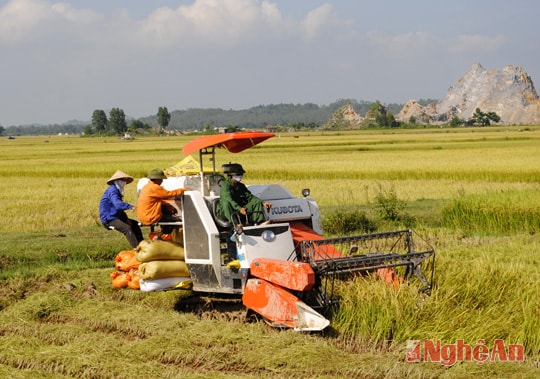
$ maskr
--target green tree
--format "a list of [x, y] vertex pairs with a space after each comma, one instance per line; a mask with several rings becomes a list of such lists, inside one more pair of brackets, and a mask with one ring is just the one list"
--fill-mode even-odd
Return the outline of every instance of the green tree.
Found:
[[449, 123], [449, 126], [452, 127], [457, 127], [465, 124], [465, 120], [461, 119], [457, 116], [453, 116]]
[[375, 120], [378, 126], [383, 127], [395, 127], [399, 126], [399, 125], [395, 119], [395, 116], [391, 113], [385, 111], [380, 113], [375, 116]]
[[240, 131], [240, 128], [238, 126], [234, 125], [228, 125], [226, 128], [226, 132], [229, 133], [236, 132]]
[[157, 115], [158, 123], [161, 127], [163, 129], [165, 129], [169, 124], [171, 117], [170, 113], [168, 111], [167, 107], [159, 107]]
[[476, 108], [475, 112], [474, 113], [471, 118], [472, 123], [475, 125], [488, 126], [490, 125], [492, 121], [495, 122], [500, 122], [500, 116], [499, 116], [494, 112], [488, 112], [486, 113], [482, 112], [480, 108]]
[[112, 108], [109, 115], [109, 130], [118, 135], [121, 135], [127, 131], [127, 125], [124, 112], [121, 108]]
[[387, 114], [380, 113], [375, 116], [375, 121], [378, 126], [384, 127], [388, 127], [388, 121], [386, 115]]
[[135, 132], [139, 129], [147, 130], [151, 129], [151, 126], [147, 123], [143, 123], [142, 121], [138, 120], [132, 120], [129, 125], [128, 130], [129, 131], [134, 133]]
[[83, 132], [86, 135], [92, 135], [94, 132], [94, 128], [92, 127], [93, 126], [89, 124], [84, 127]]
[[488, 119], [496, 123], [500, 122], [501, 120], [500, 116], [498, 115], [494, 112], [488, 112], [487, 115]]
[[386, 119], [387, 117], [387, 122], [389, 126], [394, 128], [400, 126], [400, 122], [398, 122], [395, 118], [395, 117], [392, 113], [388, 112], [387, 111]]
[[382, 127], [396, 127], [400, 124], [395, 120], [395, 116], [386, 109], [386, 107], [377, 100], [373, 103], [371, 105], [367, 113], [366, 114], [366, 118], [370, 119], [374, 119], [377, 126]]
[[370, 105], [368, 110], [366, 113], [366, 118], [372, 118], [374, 119], [383, 112], [385, 112], [383, 105], [381, 104], [379, 100], [377, 100]]
[[96, 133], [99, 134], [107, 131], [108, 120], [107, 119], [106, 113], [102, 110], [94, 110], [93, 114], [92, 115], [92, 126]]

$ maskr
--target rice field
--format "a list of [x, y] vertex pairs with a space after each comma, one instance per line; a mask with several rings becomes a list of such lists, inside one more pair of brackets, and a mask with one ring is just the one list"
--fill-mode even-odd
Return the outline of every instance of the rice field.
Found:
[[[365, 212], [381, 230], [403, 228], [402, 223], [379, 220], [375, 210], [380, 194], [392, 190], [415, 221], [414, 229], [436, 249], [435, 286], [430, 297], [423, 297], [408, 286], [396, 292], [379, 281], [366, 278], [342, 287], [343, 304], [327, 333], [311, 335], [270, 329], [263, 323], [247, 324], [199, 319], [196, 315], [177, 311], [181, 300], [176, 292], [146, 294], [111, 288], [109, 274], [115, 254], [127, 246], [123, 235], [105, 230], [98, 222], [98, 203], [108, 179], [118, 168], [140, 179], [152, 168], [169, 168], [184, 158], [181, 147], [196, 136], [138, 138], [134, 140], [64, 136], [0, 138], [1, 247], [0, 254], [0, 376], [14, 378], [38, 377], [49, 378], [64, 377], [113, 378], [142, 377], [370, 377], [374, 378], [533, 377], [540, 376], [540, 233], [540, 126], [321, 133], [283, 133], [237, 155], [218, 150], [216, 165], [237, 161], [246, 168], [245, 184], [281, 183], [296, 194], [307, 187], [320, 206], [323, 219], [344, 212]], [[438, 340], [449, 344], [461, 339], [475, 347], [481, 339], [491, 349], [496, 339], [525, 346], [525, 362], [461, 362], [446, 368], [437, 362], [405, 363], [405, 349], [409, 340]], [[136, 182], [126, 187], [126, 201], [136, 202]]]
[[[245, 181], [254, 184], [273, 182], [281, 183], [298, 195], [302, 188], [310, 188], [321, 208], [340, 206], [360, 206], [372, 203], [382, 188], [393, 188], [399, 198], [409, 202], [421, 200], [449, 200], [460, 196], [505, 191], [538, 191], [540, 187], [540, 158], [538, 133], [535, 129], [528, 131], [485, 130], [471, 129], [460, 133], [441, 131], [395, 133], [312, 134], [279, 135], [252, 149], [236, 155], [220, 150], [217, 155], [217, 166], [233, 161], [242, 163], [247, 172]], [[14, 140], [0, 139], [0, 189], [4, 198], [0, 210], [10, 222], [2, 224], [0, 231], [20, 230], [20, 225], [24, 225], [24, 229], [33, 231], [83, 227], [95, 224], [97, 219], [97, 205], [107, 179], [118, 168], [137, 178], [144, 177], [153, 167], [166, 168], [172, 166], [183, 158], [182, 146], [194, 137], [157, 137], [131, 141], [109, 138], [83, 138], [72, 136], [52, 136], [50, 137], [21, 137]], [[127, 190], [126, 200], [135, 201], [136, 189], [133, 183]]]

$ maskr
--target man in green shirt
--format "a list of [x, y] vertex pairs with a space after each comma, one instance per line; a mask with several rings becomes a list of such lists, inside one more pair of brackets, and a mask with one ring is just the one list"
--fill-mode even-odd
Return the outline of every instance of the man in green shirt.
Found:
[[228, 220], [235, 225], [242, 223], [240, 216], [236, 219], [233, 217], [238, 213], [243, 216], [242, 219], [250, 219], [251, 223], [265, 225], [271, 222], [265, 218], [264, 208], [271, 209], [272, 203], [264, 201], [253, 195], [241, 181], [245, 172], [240, 164], [229, 164], [224, 166], [224, 171], [228, 176], [221, 186], [220, 193], [220, 199], [216, 210], [217, 216], [221, 219]]

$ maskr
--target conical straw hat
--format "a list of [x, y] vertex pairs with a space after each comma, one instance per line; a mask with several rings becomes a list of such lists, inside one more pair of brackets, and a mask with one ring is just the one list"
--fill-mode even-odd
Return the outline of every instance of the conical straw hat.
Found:
[[129, 175], [120, 170], [117, 170], [113, 175], [107, 182], [109, 185], [116, 180], [121, 179], [125, 179], [128, 184], [132, 182], [133, 182], [133, 177], [132, 177]]

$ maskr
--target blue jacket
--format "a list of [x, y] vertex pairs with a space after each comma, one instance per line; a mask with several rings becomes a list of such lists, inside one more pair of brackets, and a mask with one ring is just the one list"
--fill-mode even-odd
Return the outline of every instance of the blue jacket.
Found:
[[113, 183], [105, 191], [100, 201], [99, 209], [101, 222], [105, 224], [115, 219], [125, 220], [128, 218], [124, 210], [133, 209], [132, 205], [123, 201], [121, 195], [119, 191]]

